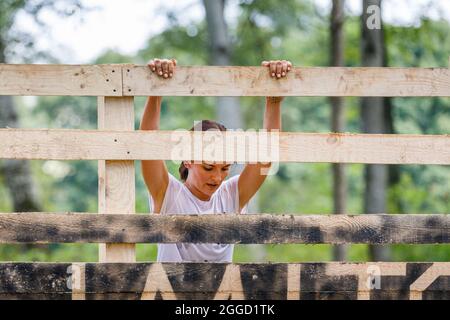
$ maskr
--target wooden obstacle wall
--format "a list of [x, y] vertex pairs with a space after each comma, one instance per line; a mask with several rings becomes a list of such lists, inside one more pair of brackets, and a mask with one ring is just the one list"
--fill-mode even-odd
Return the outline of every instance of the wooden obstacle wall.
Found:
[[[0, 262], [0, 299], [307, 299], [450, 299], [450, 262], [422, 262], [312, 263], [289, 264], [279, 263], [245, 264], [175, 263], [135, 263], [135, 243], [282, 243], [331, 244], [354, 243], [381, 244], [401, 243], [416, 244], [448, 244], [450, 237], [450, 221], [448, 213], [441, 214], [305, 215], [284, 214], [280, 215], [257, 215], [159, 216], [135, 214], [134, 159], [186, 160], [170, 152], [177, 145], [172, 136], [195, 140], [193, 132], [157, 131], [135, 131], [133, 97], [141, 95], [188, 96], [378, 96], [396, 97], [417, 96], [450, 96], [450, 70], [446, 68], [294, 68], [285, 79], [274, 81], [263, 67], [178, 67], [172, 80], [161, 80], [142, 65], [16, 65], [0, 64], [0, 95], [61, 95], [98, 97], [98, 130], [26, 129], [0, 129], [0, 159], [98, 160], [99, 176], [99, 214], [83, 213], [0, 213], [0, 243], [99, 243], [99, 263], [58, 263]], [[279, 153], [264, 161], [387, 164], [450, 164], [450, 135], [325, 134], [313, 133], [284, 132], [277, 134]], [[237, 147], [244, 162], [248, 159], [248, 153], [254, 152], [250, 140], [242, 139], [245, 143]], [[231, 132], [238, 139], [249, 132]], [[198, 160], [196, 154], [191, 153], [191, 160]]]

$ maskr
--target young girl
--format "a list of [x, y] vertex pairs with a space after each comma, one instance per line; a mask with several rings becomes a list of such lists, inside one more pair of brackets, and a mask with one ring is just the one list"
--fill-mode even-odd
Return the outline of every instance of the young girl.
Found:
[[[187, 161], [182, 162], [179, 169], [181, 182], [168, 172], [163, 160], [141, 160], [143, 177], [150, 193], [150, 211], [155, 214], [186, 214], [245, 213], [249, 201], [265, 180], [266, 176], [260, 173], [269, 168], [271, 164], [247, 164], [241, 174], [226, 180], [231, 165], [204, 161], [198, 164]], [[210, 244], [178, 243], [176, 244], [158, 244], [157, 262], [232, 262], [234, 244]], [[162, 97], [153, 96], [148, 97], [140, 126], [141, 130], [159, 130], [161, 102]], [[264, 121], [264, 128], [269, 131], [274, 129], [281, 130], [281, 120], [280, 107], [283, 97], [267, 97]], [[161, 77], [170, 80], [176, 69], [176, 59], [154, 59], [147, 63], [152, 72]], [[292, 69], [292, 64], [288, 61], [263, 61], [261, 65], [267, 67], [271, 77], [275, 79], [283, 78]], [[224, 126], [214, 121], [203, 119], [200, 123], [202, 131], [213, 129], [223, 131], [227, 130]]]

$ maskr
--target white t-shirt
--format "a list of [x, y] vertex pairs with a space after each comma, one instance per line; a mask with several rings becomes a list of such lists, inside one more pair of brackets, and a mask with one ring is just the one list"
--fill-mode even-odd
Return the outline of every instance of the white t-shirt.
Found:
[[[238, 183], [239, 175], [236, 175], [224, 181], [214, 193], [208, 201], [203, 201], [199, 199], [181, 182], [169, 173], [169, 182], [161, 208], [160, 214], [205, 214], [238, 213], [239, 209], [239, 200]], [[157, 262], [232, 262], [234, 244], [184, 243], [158, 244]], [[150, 212], [153, 213], [153, 199], [149, 195], [150, 208]], [[243, 207], [240, 213], [247, 213], [247, 205]]]

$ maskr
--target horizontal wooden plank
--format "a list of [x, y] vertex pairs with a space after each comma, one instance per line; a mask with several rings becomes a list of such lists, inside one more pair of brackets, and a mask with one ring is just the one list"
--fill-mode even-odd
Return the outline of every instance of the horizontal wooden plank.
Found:
[[236, 67], [208, 66], [178, 67], [173, 79], [161, 79], [155, 75], [145, 66], [137, 66], [128, 64], [98, 65], [72, 65], [0, 64], [0, 95], [48, 95], [113, 96], [123, 95], [136, 96], [160, 95], [165, 96], [329, 96], [450, 96], [450, 70], [446, 68], [369, 68], [329, 67], [295, 67], [286, 78], [278, 80], [270, 78], [265, 67]]
[[354, 163], [405, 164], [450, 164], [450, 135], [413, 135], [310, 133], [298, 133], [292, 132], [270, 133], [262, 131], [229, 131], [225, 133], [209, 132], [169, 131], [119, 131], [48, 129], [0, 129], [0, 158], [19, 159], [92, 160], [140, 160], [149, 159], [172, 160], [197, 160], [237, 162], [321, 162]]
[[385, 262], [347, 263], [331, 262], [329, 263], [313, 263], [283, 264], [279, 263], [259, 264], [189, 263], [6, 263], [0, 263], [0, 297], [6, 299], [34, 298], [65, 299], [75, 298], [92, 299], [109, 299], [113, 298], [132, 299], [229, 299], [323, 299], [450, 299], [450, 262], [411, 263], [407, 262]]
[[268, 68], [258, 67], [233, 67], [213, 66], [177, 67], [174, 77], [168, 80], [160, 78], [154, 74], [145, 66], [129, 66], [124, 68], [124, 95], [141, 96], [157, 95], [164, 96], [384, 96], [388, 97], [423, 96], [450, 96], [450, 68], [415, 68], [319, 67], [296, 67], [288, 73], [287, 77], [277, 80], [269, 77]]
[[360, 215], [285, 215], [251, 214], [246, 215], [230, 214], [208, 215], [142, 215], [75, 213], [60, 214], [56, 213], [1, 213], [0, 218], [0, 243], [73, 243], [78, 242], [105, 243], [240, 243], [244, 244], [259, 243], [307, 243], [311, 244], [326, 243], [371, 243], [375, 244], [406, 243], [414, 244], [423, 243], [450, 243], [450, 215], [409, 215], [405, 214], [391, 215], [382, 214]]
[[122, 65], [50, 65], [28, 64], [23, 65], [9, 64], [0, 64], [0, 95], [14, 95], [37, 96], [45, 95], [78, 96], [122, 96]]

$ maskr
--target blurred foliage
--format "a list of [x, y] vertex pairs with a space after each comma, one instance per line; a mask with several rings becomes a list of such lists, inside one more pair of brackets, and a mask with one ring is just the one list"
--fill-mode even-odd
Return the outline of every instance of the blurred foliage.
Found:
[[[319, 12], [311, 1], [239, 1], [238, 9], [240, 13], [236, 21], [229, 21], [229, 32], [233, 44], [232, 61], [233, 65], [259, 65], [262, 60], [281, 58], [291, 60], [295, 66], [327, 66], [329, 62], [329, 38], [328, 13]], [[329, 214], [333, 211], [330, 164], [282, 163], [277, 174], [268, 178], [260, 191], [259, 204], [261, 212], [274, 213]], [[97, 165], [95, 161], [33, 161], [33, 173], [37, 181], [45, 211], [97, 211]], [[447, 66], [450, 49], [450, 24], [446, 21], [422, 17], [417, 27], [404, 27], [385, 24], [389, 66], [427, 67]], [[450, 213], [450, 168], [442, 166], [400, 165], [399, 179], [388, 191], [388, 213]], [[145, 47], [131, 58], [108, 50], [91, 63], [135, 63], [144, 64], [152, 57], [175, 57], [181, 65], [204, 65], [208, 63], [208, 47], [205, 21], [181, 24], [176, 17], [182, 13], [167, 10], [169, 25], [166, 30], [150, 38]], [[54, 97], [40, 97], [33, 109], [18, 100], [20, 116], [24, 127], [96, 129], [96, 98]], [[415, 134], [448, 134], [450, 130], [450, 102], [448, 98], [396, 98], [392, 100], [395, 132]], [[288, 97], [283, 104], [283, 131], [330, 132], [330, 110], [328, 98]], [[195, 120], [215, 118], [214, 98], [209, 97], [168, 97], [163, 100], [161, 119], [161, 130], [190, 128]], [[59, 244], [46, 251], [37, 248], [23, 252], [12, 245], [0, 245], [1, 260], [32, 261], [97, 261], [97, 246], [92, 244]], [[331, 259], [331, 245], [267, 245], [267, 260], [288, 262], [301, 261], [326, 261]], [[450, 261], [450, 251], [447, 245], [391, 245], [394, 261]], [[347, 165], [348, 185], [348, 213], [361, 214], [363, 205], [363, 164]], [[349, 16], [345, 24], [345, 65], [357, 67], [360, 63], [360, 19], [356, 16]], [[262, 128], [263, 99], [258, 97], [242, 97], [241, 103], [247, 128]], [[140, 164], [136, 162], [136, 212], [148, 213], [148, 194], [140, 172]], [[346, 98], [347, 132], [359, 132], [359, 98]], [[141, 244], [136, 246], [138, 261], [156, 259], [156, 245]], [[350, 245], [349, 261], [367, 261], [367, 245]], [[249, 249], [244, 245], [237, 245], [234, 258], [235, 262], [249, 262]], [[136, 97], [135, 102], [135, 128], [138, 128], [145, 101], [144, 97]], [[0, 211], [10, 211], [11, 205], [0, 180]], [[178, 163], [167, 161], [169, 171], [178, 177]]]
[[22, 14], [28, 17], [34, 22], [36, 29], [42, 33], [47, 33], [49, 27], [44, 18], [45, 14], [52, 13], [62, 17], [75, 16], [89, 9], [83, 6], [80, 0], [2, 0], [0, 3], [0, 62], [4, 62], [5, 58], [17, 61], [31, 62], [37, 59], [43, 59], [50, 60], [56, 63], [48, 52], [37, 50], [35, 46], [36, 39], [28, 32], [24, 32], [15, 26], [16, 18], [18, 14]]

